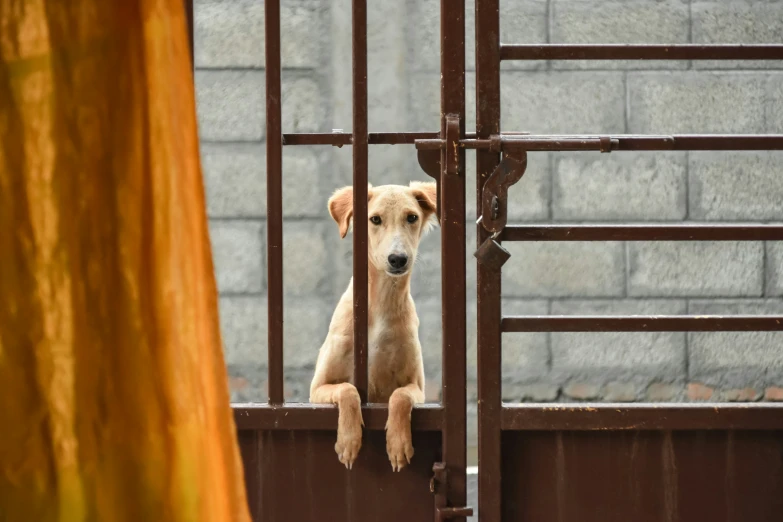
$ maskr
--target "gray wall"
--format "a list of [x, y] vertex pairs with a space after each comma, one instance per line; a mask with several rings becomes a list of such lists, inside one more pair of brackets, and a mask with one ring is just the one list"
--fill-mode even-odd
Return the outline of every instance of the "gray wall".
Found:
[[[234, 401], [266, 400], [266, 302], [263, 1], [259, 0], [196, 0], [196, 84], [203, 160], [225, 348]], [[504, 63], [502, 81], [503, 129], [550, 133], [783, 133], [783, 63], [611, 62]], [[783, 245], [776, 243], [609, 243], [514, 244], [508, 247], [514, 256], [504, 269], [504, 310], [520, 314], [628, 314], [783, 313]], [[508, 400], [754, 400], [783, 398], [782, 335], [767, 333], [721, 333], [567, 334], [504, 335], [504, 397]], [[532, 153], [526, 177], [511, 191], [512, 222], [681, 222], [780, 221], [783, 216], [783, 155], [776, 153]], [[310, 376], [333, 309], [350, 276], [351, 239], [341, 240], [325, 206], [329, 194], [351, 180], [351, 148], [292, 147], [284, 149], [286, 397], [290, 400], [306, 400]], [[555, 42], [783, 42], [783, 1], [593, 0], [509, 0], [502, 3], [502, 41], [510, 43]], [[370, 0], [369, 39], [370, 130], [377, 131], [436, 130], [439, 126], [438, 1]], [[282, 0], [284, 132], [351, 130], [350, 0]], [[439, 231], [426, 239], [412, 285], [420, 315], [429, 400], [439, 398], [440, 370]], [[417, 167], [411, 146], [374, 146], [370, 151], [371, 183], [382, 184], [428, 179]], [[475, 296], [474, 229], [468, 227], [469, 394], [475, 398]], [[475, 216], [473, 156], [469, 154], [468, 217]], [[474, 73], [468, 72], [468, 129], [474, 126]], [[468, 45], [473, 45], [473, 5], [468, 2]], [[469, 71], [474, 71], [474, 52], [468, 48]]]

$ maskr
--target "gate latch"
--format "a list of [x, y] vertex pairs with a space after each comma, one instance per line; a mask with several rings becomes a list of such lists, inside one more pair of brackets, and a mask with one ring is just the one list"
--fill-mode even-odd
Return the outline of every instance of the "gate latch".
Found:
[[507, 224], [508, 212], [508, 189], [520, 180], [526, 171], [527, 163], [527, 153], [523, 150], [511, 148], [503, 152], [503, 158], [484, 184], [481, 196], [481, 216], [478, 221], [486, 231], [491, 232], [493, 235], [485, 240], [474, 255], [481, 264], [495, 271], [499, 271], [505, 262], [510, 258], [510, 254], [496, 239]]
[[447, 507], [446, 489], [448, 485], [448, 474], [444, 462], [436, 462], [433, 466], [433, 476], [430, 482], [430, 490], [435, 496], [435, 522], [442, 522], [449, 519], [468, 517], [473, 516], [473, 508], [468, 506], [464, 507]]

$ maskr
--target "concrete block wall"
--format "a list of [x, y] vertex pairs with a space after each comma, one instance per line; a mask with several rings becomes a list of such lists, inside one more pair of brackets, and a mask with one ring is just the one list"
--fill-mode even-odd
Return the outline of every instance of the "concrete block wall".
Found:
[[[263, 2], [259, 0], [195, 0], [196, 86], [203, 162], [224, 341], [233, 401], [266, 401], [266, 301]], [[502, 81], [502, 129], [550, 133], [783, 133], [783, 62], [504, 62]], [[506, 314], [632, 314], [783, 313], [783, 245], [775, 243], [511, 243], [512, 260], [504, 268], [503, 307]], [[783, 334], [773, 333], [504, 334], [504, 399], [511, 401], [611, 401], [780, 400], [783, 396]], [[511, 222], [766, 222], [783, 220], [783, 154], [762, 152], [534, 153], [524, 179], [511, 190]], [[330, 193], [351, 181], [351, 148], [293, 147], [284, 149], [285, 321], [286, 396], [290, 400], [306, 400], [313, 367], [332, 312], [350, 277], [351, 242], [340, 238], [325, 206]], [[779, 43], [783, 38], [783, 2], [771, 0], [506, 0], [501, 3], [502, 42]], [[436, 130], [439, 126], [438, 0], [369, 0], [369, 124], [372, 131]], [[282, 0], [283, 126], [284, 132], [351, 130], [350, 0]], [[425, 239], [412, 284], [421, 320], [428, 401], [440, 398], [440, 263], [438, 230]], [[370, 181], [376, 185], [428, 179], [418, 168], [412, 146], [374, 146], [370, 152]], [[468, 226], [469, 394], [475, 399], [475, 231]], [[468, 46], [468, 129], [475, 123], [474, 51]], [[468, 154], [468, 217], [475, 216], [475, 156]], [[473, 3], [467, 1], [468, 45], [473, 46]]]

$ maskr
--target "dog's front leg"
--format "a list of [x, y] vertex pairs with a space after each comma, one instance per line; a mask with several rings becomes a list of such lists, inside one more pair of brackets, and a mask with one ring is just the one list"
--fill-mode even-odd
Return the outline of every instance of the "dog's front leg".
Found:
[[323, 403], [336, 404], [338, 408], [338, 418], [337, 441], [335, 445], [335, 450], [341, 463], [343, 463], [350, 470], [358, 455], [362, 442], [362, 431], [363, 421], [361, 413], [361, 406], [359, 394], [355, 386], [349, 383], [342, 383], [338, 384], [325, 384], [315, 387], [311, 394], [310, 401], [314, 403]]
[[392, 394], [389, 400], [389, 410], [386, 428], [387, 453], [394, 471], [400, 471], [405, 465], [409, 463], [414, 454], [411, 431], [411, 414], [414, 404], [424, 402], [424, 393], [417, 384], [408, 384], [407, 386], [396, 389]]

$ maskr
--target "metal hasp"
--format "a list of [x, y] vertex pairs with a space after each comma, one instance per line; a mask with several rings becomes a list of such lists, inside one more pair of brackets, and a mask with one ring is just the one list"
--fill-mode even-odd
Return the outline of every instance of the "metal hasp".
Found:
[[433, 476], [430, 483], [430, 490], [435, 496], [435, 522], [440, 522], [450, 519], [473, 516], [473, 508], [468, 506], [464, 507], [447, 507], [446, 490], [448, 486], [448, 472], [443, 462], [436, 462], [433, 466]]
[[[520, 180], [526, 171], [527, 163], [527, 153], [523, 150], [508, 148], [503, 153], [503, 158], [486, 181], [483, 188], [481, 198], [481, 212], [480, 223], [485, 230], [492, 233], [500, 233], [507, 223], [508, 189]], [[493, 136], [492, 140], [499, 150], [502, 144], [500, 137]]]

